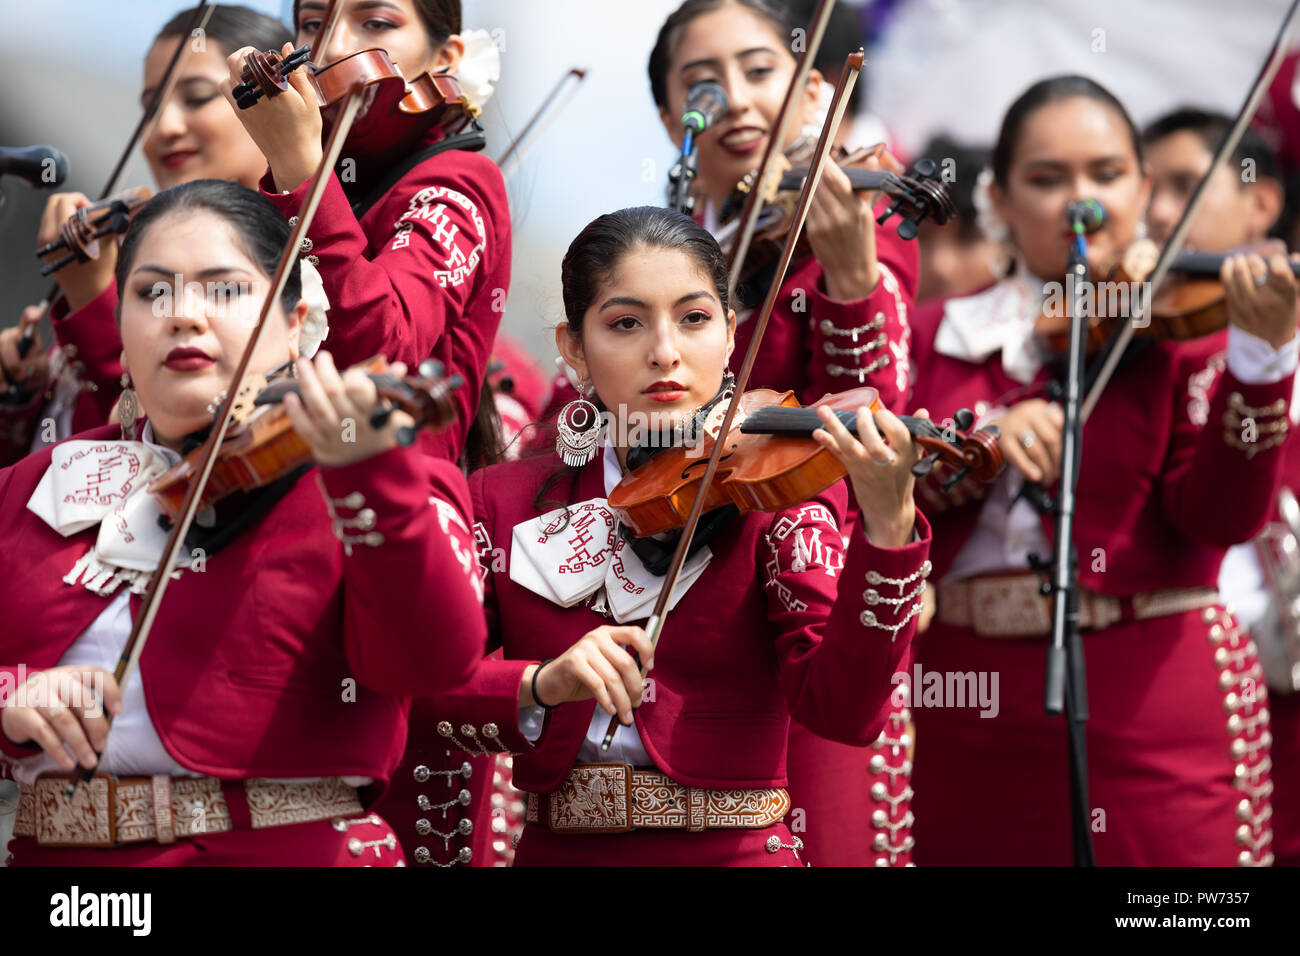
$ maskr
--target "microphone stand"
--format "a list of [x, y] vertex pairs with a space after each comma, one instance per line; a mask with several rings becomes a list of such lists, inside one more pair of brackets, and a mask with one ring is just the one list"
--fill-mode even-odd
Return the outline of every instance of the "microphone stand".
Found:
[[1036, 570], [1051, 570], [1051, 584], [1043, 583], [1044, 592], [1053, 595], [1052, 640], [1047, 654], [1045, 685], [1045, 712], [1051, 716], [1065, 712], [1069, 754], [1072, 832], [1075, 866], [1095, 867], [1095, 858], [1090, 835], [1085, 725], [1088, 716], [1085, 662], [1079, 630], [1078, 568], [1073, 535], [1082, 438], [1081, 400], [1083, 369], [1085, 320], [1081, 290], [1090, 279], [1084, 225], [1074, 221], [1075, 241], [1071, 246], [1066, 278], [1071, 315], [1069, 347], [1064, 386], [1064, 427], [1062, 437], [1060, 488], [1056, 500], [1054, 528], [1054, 554], [1049, 566], [1040, 560], [1031, 561]]
[[686, 126], [681, 154], [669, 173], [669, 207], [688, 216], [694, 213], [695, 197], [690, 194], [690, 187], [696, 176], [698, 164], [698, 148], [695, 140], [696, 132], [692, 127]]

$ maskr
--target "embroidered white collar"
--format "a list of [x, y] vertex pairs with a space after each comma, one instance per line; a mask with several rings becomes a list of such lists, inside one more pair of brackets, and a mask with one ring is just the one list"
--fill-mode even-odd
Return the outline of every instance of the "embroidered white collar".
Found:
[[1004, 279], [978, 294], [947, 300], [942, 320], [936, 333], [934, 348], [938, 353], [979, 364], [1000, 350], [1003, 369], [1013, 379], [1025, 385], [1034, 380], [1042, 364], [1042, 355], [1033, 336], [1034, 325], [1041, 313], [1044, 283], [1028, 273], [1021, 262], [1013, 276]]
[[[155, 442], [151, 426], [146, 422], [140, 441], [86, 440], [65, 441], [54, 448], [50, 464], [26, 507], [66, 538], [99, 525], [96, 543], [81, 557], [63, 579], [68, 585], [80, 584], [98, 595], [109, 596], [125, 581], [134, 593], [143, 593], [166, 545], [167, 531], [158, 523], [162, 513], [146, 486], [182, 459], [179, 454]], [[212, 512], [200, 516], [200, 523], [211, 522]], [[189, 556], [182, 554], [181, 567], [190, 565]]]
[[[513, 527], [510, 569], [511, 580], [564, 608], [589, 600], [594, 610], [609, 614], [620, 624], [647, 618], [658, 598], [663, 578], [651, 574], [619, 532], [617, 520], [608, 506], [607, 497], [597, 497], [523, 521]], [[688, 560], [673, 591], [670, 609], [676, 605], [712, 560], [712, 551], [706, 546]], [[613, 446], [606, 435], [602, 476], [607, 496], [622, 478], [622, 469]]]

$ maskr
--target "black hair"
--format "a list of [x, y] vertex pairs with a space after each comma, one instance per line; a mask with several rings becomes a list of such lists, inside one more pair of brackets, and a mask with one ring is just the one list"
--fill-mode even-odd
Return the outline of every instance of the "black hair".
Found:
[[698, 17], [729, 5], [737, 5], [749, 10], [769, 21], [783, 38], [788, 37], [794, 26], [789, 8], [776, 0], [686, 0], [664, 21], [649, 59], [648, 71], [652, 95], [656, 106], [667, 109], [667, 76], [670, 63], [686, 27]]
[[1140, 165], [1143, 157], [1143, 145], [1139, 131], [1122, 103], [1108, 90], [1091, 79], [1080, 75], [1067, 74], [1047, 78], [1032, 85], [1016, 99], [1006, 112], [992, 153], [991, 162], [995, 181], [1004, 189], [1007, 185], [1009, 171], [1016, 146], [1025, 123], [1030, 116], [1042, 107], [1076, 97], [1089, 98], [1110, 107], [1118, 113], [1128, 130], [1134, 153]]
[[[842, 73], [847, 58], [865, 45], [864, 40], [869, 32], [868, 7], [839, 4], [833, 8], [822, 40], [812, 65], [833, 83]], [[787, 0], [790, 22], [807, 27], [811, 22], [816, 9], [816, 0]], [[867, 91], [867, 70], [859, 74], [849, 98], [845, 123], [855, 114]]]
[[[1208, 152], [1214, 153], [1231, 128], [1233, 119], [1223, 114], [1190, 107], [1183, 107], [1162, 116], [1147, 126], [1143, 133], [1143, 141], [1148, 147], [1177, 132], [1190, 132], [1199, 138]], [[1239, 170], [1246, 160], [1254, 161], [1256, 178], [1267, 178], [1282, 181], [1275, 152], [1257, 131], [1247, 126], [1230, 160]]]
[[956, 208], [958, 220], [964, 224], [976, 225], [977, 213], [973, 198], [976, 181], [981, 172], [989, 164], [990, 150], [986, 147], [973, 147], [961, 145], [945, 134], [938, 134], [931, 139], [920, 152], [921, 156], [930, 158], [944, 170], [947, 161], [952, 160], [953, 179], [947, 183], [949, 195]]
[[581, 336], [583, 318], [601, 289], [627, 253], [638, 247], [672, 249], [684, 252], [709, 276], [725, 314], [729, 307], [727, 293], [728, 275], [725, 257], [711, 233], [688, 216], [665, 207], [642, 206], [627, 208], [600, 216], [585, 227], [569, 246], [562, 263], [561, 274], [563, 304], [570, 332]]
[[[123, 290], [143, 237], [158, 221], [172, 213], [210, 212], [224, 220], [232, 228], [242, 249], [268, 278], [274, 274], [292, 230], [280, 210], [266, 197], [239, 184], [223, 180], [199, 179], [164, 190], [141, 206], [135, 214], [125, 235], [117, 259], [115, 278], [118, 289]], [[296, 307], [302, 296], [300, 259], [294, 257], [280, 302], [286, 313]]]
[[[228, 55], [246, 46], [252, 46], [262, 51], [271, 50], [279, 52], [284, 43], [293, 41], [294, 35], [280, 20], [244, 6], [222, 4], [214, 6], [204, 30], [205, 37], [219, 46]], [[193, 9], [186, 9], [175, 15], [159, 31], [154, 42], [169, 38], [188, 36], [193, 18]]]
[[[677, 250], [686, 254], [709, 278], [726, 315], [729, 308], [727, 291], [728, 277], [726, 259], [713, 235], [692, 218], [668, 208], [649, 206], [627, 208], [600, 216], [585, 227], [568, 247], [561, 268], [562, 296], [569, 334], [582, 337], [584, 316], [626, 254], [640, 247]], [[565, 502], [545, 500], [547, 495], [558, 479], [566, 475], [575, 480], [579, 469], [563, 465], [545, 480], [534, 499], [534, 507], [562, 506]], [[540, 453], [545, 452], [549, 443], [539, 440], [532, 447]]]
[[[460, 0], [413, 0], [413, 5], [432, 44], [436, 48], [441, 47], [449, 37], [462, 32], [462, 9]], [[301, 0], [293, 0], [293, 20], [296, 28]]]

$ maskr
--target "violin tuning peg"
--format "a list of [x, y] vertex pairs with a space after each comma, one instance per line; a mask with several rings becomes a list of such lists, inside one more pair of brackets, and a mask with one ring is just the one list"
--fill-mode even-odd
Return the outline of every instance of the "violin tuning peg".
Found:
[[412, 426], [401, 426], [396, 430], [395, 437], [399, 445], [403, 447], [408, 447], [414, 443], [416, 436], [416, 429]]
[[900, 206], [899, 202], [894, 202], [883, 212], [877, 217], [876, 221], [877, 225], [882, 225], [899, 210]]
[[970, 409], [964, 408], [958, 410], [954, 415], [954, 422], [958, 430], [963, 431], [968, 431], [973, 426], [975, 419], [974, 413]]
[[919, 478], [924, 477], [930, 474], [939, 457], [936, 453], [919, 459], [912, 467], [911, 471], [914, 476]]
[[385, 427], [391, 417], [393, 410], [392, 405], [376, 408], [372, 413], [369, 420], [371, 426], [376, 429], [381, 429]]
[[920, 178], [930, 178], [935, 174], [937, 167], [934, 161], [928, 158], [922, 158], [913, 163], [911, 174]]
[[421, 378], [430, 379], [439, 379], [443, 376], [445, 369], [442, 363], [435, 359], [430, 358], [422, 361], [417, 368], [417, 373]]
[[949, 491], [963, 480], [969, 473], [969, 468], [963, 467], [956, 472], [941, 485], [942, 489], [945, 493]]
[[915, 240], [919, 234], [919, 217], [916, 219], [904, 219], [898, 226], [896, 231], [900, 239], [907, 241]]

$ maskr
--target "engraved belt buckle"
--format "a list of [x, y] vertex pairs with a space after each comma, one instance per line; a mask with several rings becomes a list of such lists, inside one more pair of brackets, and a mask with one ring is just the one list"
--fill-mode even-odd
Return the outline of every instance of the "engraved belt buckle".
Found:
[[38, 845], [54, 847], [86, 846], [97, 847], [112, 847], [116, 841], [115, 796], [115, 779], [106, 775], [96, 775], [87, 783], [79, 784], [71, 801], [63, 793], [73, 774], [41, 776], [35, 783], [35, 834]]
[[563, 784], [549, 795], [548, 824], [553, 832], [576, 833], [622, 833], [631, 829], [630, 809], [631, 765], [620, 763], [591, 763], [576, 765]]

